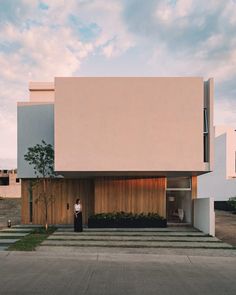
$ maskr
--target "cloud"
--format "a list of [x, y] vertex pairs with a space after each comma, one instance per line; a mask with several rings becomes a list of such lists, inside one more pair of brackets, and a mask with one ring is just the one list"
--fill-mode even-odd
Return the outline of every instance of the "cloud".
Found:
[[[1, 134], [0, 155], [0, 169], [9, 168], [16, 168], [16, 136], [15, 119], [14, 115], [8, 114], [7, 115], [4, 113], [0, 112], [0, 118]], [[8, 165], [9, 164], [15, 165], [11, 167], [8, 166]], [[4, 165], [7, 165], [7, 167], [4, 167]]]
[[225, 1], [205, 1], [201, 0], [197, 1], [187, 0], [163, 1], [149, 0], [151, 1], [131, 0], [126, 2], [123, 14], [124, 20], [130, 31], [136, 34], [139, 38], [139, 44], [136, 46], [142, 46], [142, 50], [147, 58], [147, 64], [152, 70], [152, 75], [163, 76], [202, 76], [206, 79], [209, 77], [215, 77], [215, 96], [216, 100], [215, 109], [215, 122], [235, 124], [236, 127], [235, 103], [236, 59], [236, 2], [231, 0]]
[[107, 75], [111, 74], [142, 76], [203, 76], [206, 80], [210, 77], [215, 77], [215, 122], [221, 124], [236, 124], [235, 108], [236, 54], [236, 2], [232, 0], [207, 1], [179, 0], [169, 0], [165, 1], [153, 0], [109, 0], [17, 0], [0, 0], [0, 62], [1, 66], [0, 77], [0, 136], [1, 140], [0, 149], [1, 154], [10, 159], [16, 157], [16, 102], [22, 100], [28, 100], [27, 86], [29, 80], [51, 80], [56, 76], [68, 76], [79, 75], [83, 72], [82, 67], [87, 68], [84, 72], [88, 75]]
[[82, 63], [91, 56], [98, 55], [106, 58], [117, 57], [133, 46], [132, 34], [127, 31], [122, 20], [122, 6], [118, 0], [109, 2], [102, 0], [97, 1], [71, 0], [67, 1], [61, 0], [22, 0], [16, 1], [12, 0], [6, 1], [0, 0], [0, 62], [1, 66], [0, 79], [0, 127], [0, 135], [1, 141], [0, 154], [8, 158], [16, 158], [16, 101], [27, 100], [27, 86], [29, 80], [51, 81], [56, 76], [69, 76], [78, 75]]
[[233, 101], [226, 99], [222, 100], [219, 100], [215, 101], [215, 124], [218, 125], [227, 125], [231, 126], [235, 128], [236, 124], [236, 101]]

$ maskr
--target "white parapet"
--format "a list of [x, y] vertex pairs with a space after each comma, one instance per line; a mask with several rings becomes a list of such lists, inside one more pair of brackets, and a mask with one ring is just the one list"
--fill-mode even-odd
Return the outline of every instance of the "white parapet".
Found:
[[203, 232], [212, 236], [215, 236], [215, 221], [214, 202], [214, 198], [210, 197], [211, 198], [205, 198], [195, 199], [194, 202], [194, 227], [202, 231]]

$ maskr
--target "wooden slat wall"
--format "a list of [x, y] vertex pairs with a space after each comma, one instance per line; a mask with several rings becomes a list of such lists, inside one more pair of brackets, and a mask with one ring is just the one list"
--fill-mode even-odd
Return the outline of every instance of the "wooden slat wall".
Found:
[[[80, 198], [83, 208], [83, 223], [87, 224], [88, 215], [93, 214], [94, 210], [94, 184], [93, 180], [83, 179], [82, 180], [76, 179], [53, 179], [49, 191], [55, 197], [49, 208], [49, 213], [48, 220], [50, 224], [73, 224], [73, 206], [77, 198]], [[43, 203], [41, 202], [36, 203], [36, 199], [38, 198], [39, 192], [42, 188], [42, 184], [36, 185], [33, 189], [33, 224], [40, 224], [44, 223], [44, 216]], [[26, 224], [29, 223], [29, 194], [28, 190], [29, 186], [29, 180], [22, 179], [22, 223]], [[67, 202], [69, 205], [69, 210], [67, 210]]]
[[95, 213], [110, 212], [117, 211], [121, 211], [137, 213], [146, 212], [156, 212], [165, 217], [166, 215], [166, 194], [165, 196], [166, 181], [165, 177], [144, 179], [113, 179], [103, 177], [105, 178], [97, 179], [95, 181]]
[[192, 196], [192, 226], [194, 222], [194, 205], [193, 200], [197, 198], [197, 176], [192, 176], [192, 192], [191, 190]]
[[[95, 213], [118, 211], [122, 211], [138, 213], [145, 212], [156, 212], [165, 217], [166, 215], [166, 178], [132, 179], [123, 179], [107, 178], [105, 177], [94, 180], [86, 179], [68, 179], [52, 180], [50, 191], [55, 197], [55, 201], [50, 206], [48, 219], [50, 224], [73, 224], [73, 206], [76, 198], [80, 198], [83, 206], [83, 223], [86, 224], [89, 215]], [[43, 202], [36, 203], [39, 193], [42, 189], [41, 185], [33, 187], [33, 224], [44, 224], [44, 217]], [[29, 180], [22, 179], [22, 224], [29, 224]], [[69, 210], [67, 210], [67, 202], [69, 205]]]
[[192, 199], [193, 199], [197, 198], [197, 176], [192, 176]]

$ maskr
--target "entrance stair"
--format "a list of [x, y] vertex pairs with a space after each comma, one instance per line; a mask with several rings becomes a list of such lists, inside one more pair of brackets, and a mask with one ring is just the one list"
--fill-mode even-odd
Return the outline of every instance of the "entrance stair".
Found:
[[80, 233], [75, 233], [72, 228], [59, 228], [41, 244], [40, 248], [53, 246], [62, 247], [85, 247], [89, 248], [94, 247], [121, 248], [168, 248], [175, 249], [179, 248], [198, 249], [232, 249], [232, 246], [223, 242], [217, 238], [209, 236], [191, 227], [169, 227], [171, 228], [149, 229], [84, 229], [84, 231]]

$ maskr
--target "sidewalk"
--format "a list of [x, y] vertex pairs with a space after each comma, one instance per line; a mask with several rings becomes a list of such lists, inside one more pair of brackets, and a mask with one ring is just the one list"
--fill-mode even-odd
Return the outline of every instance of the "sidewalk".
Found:
[[179, 255], [162, 255], [127, 253], [110, 253], [106, 252], [97, 254], [87, 253], [74, 253], [68, 254], [56, 252], [1, 252], [0, 255], [0, 289], [2, 295], [9, 294], [55, 294], [114, 295], [139, 295], [143, 294], [154, 295], [159, 294], [174, 295], [178, 294], [189, 295], [221, 295], [225, 294], [232, 295], [236, 294], [236, 257], [210, 257]]

